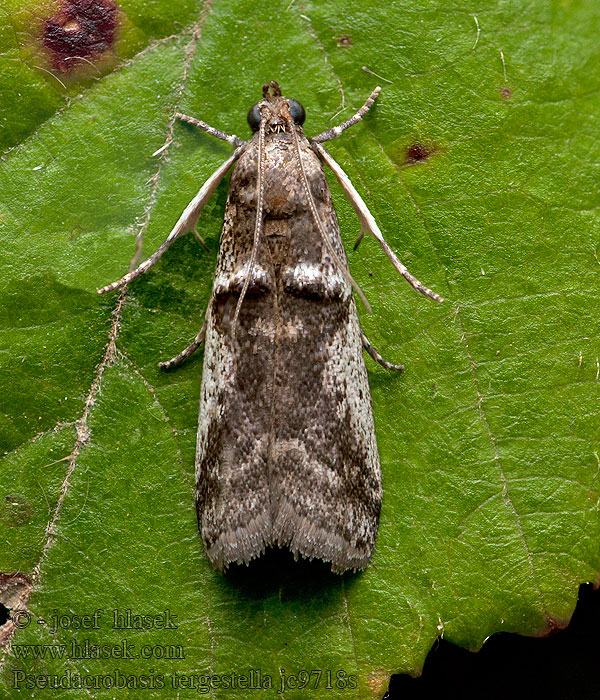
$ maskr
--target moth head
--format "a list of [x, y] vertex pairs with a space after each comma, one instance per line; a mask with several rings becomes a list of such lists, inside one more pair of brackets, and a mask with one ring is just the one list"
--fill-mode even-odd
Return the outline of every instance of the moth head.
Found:
[[303, 107], [298, 101], [282, 97], [280, 87], [275, 81], [271, 82], [263, 86], [263, 99], [257, 103], [249, 110], [247, 118], [250, 127], [254, 133], [259, 129], [262, 120], [265, 120], [265, 129], [266, 133], [290, 132], [293, 124], [300, 127], [305, 121], [305, 111]]

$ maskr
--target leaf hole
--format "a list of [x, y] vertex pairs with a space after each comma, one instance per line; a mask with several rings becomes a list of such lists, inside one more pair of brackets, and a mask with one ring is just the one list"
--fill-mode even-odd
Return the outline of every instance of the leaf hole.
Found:
[[10, 608], [6, 607], [3, 603], [0, 603], [0, 627], [4, 625], [9, 619], [10, 615]]
[[19, 573], [0, 573], [0, 646], [10, 641], [16, 629], [15, 624], [13, 624], [11, 612], [14, 610], [26, 610], [27, 603], [31, 592], [32, 586], [30, 579], [26, 575]]

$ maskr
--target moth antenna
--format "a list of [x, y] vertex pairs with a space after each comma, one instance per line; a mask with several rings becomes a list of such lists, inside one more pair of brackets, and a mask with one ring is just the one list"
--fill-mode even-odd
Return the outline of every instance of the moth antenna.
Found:
[[266, 119], [261, 119], [259, 135], [258, 154], [257, 203], [256, 216], [253, 245], [244, 282], [236, 307], [232, 323], [232, 336], [235, 341], [238, 318], [242, 303], [248, 288], [253, 271], [262, 227], [262, 223], [264, 203], [264, 139]]
[[292, 131], [296, 156], [299, 163], [303, 185], [307, 195], [311, 212], [328, 250], [334, 261], [346, 279], [352, 286], [363, 303], [368, 313], [372, 313], [370, 305], [364, 294], [352, 276], [347, 267], [341, 260], [335, 251], [318, 213], [312, 194], [305, 171], [295, 127], [292, 125]]

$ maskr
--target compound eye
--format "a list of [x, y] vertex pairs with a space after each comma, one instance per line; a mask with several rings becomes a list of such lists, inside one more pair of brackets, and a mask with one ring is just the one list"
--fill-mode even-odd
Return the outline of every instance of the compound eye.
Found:
[[259, 107], [259, 103], [256, 103], [249, 111], [247, 116], [247, 120], [250, 127], [253, 132], [256, 132], [259, 128], [260, 123], [261, 119], [261, 115]]
[[305, 120], [305, 111], [302, 105], [297, 101], [293, 99], [288, 99], [289, 108], [290, 114], [294, 122], [298, 125], [302, 125]]

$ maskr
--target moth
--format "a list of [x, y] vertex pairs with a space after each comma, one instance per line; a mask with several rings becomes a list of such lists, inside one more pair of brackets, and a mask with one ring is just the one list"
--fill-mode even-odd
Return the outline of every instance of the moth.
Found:
[[196, 504], [199, 528], [210, 564], [222, 571], [233, 563], [248, 563], [272, 546], [289, 549], [295, 555], [330, 563], [333, 573], [364, 569], [373, 554], [381, 506], [382, 486], [369, 387], [362, 348], [387, 369], [403, 369], [384, 360], [373, 348], [361, 330], [352, 288], [370, 312], [368, 302], [350, 273], [322, 164], [329, 165], [360, 218], [362, 233], [374, 235], [399, 273], [418, 291], [438, 301], [443, 300], [411, 275], [386, 243], [374, 219], [345, 173], [321, 144], [336, 137], [363, 118], [381, 91], [378, 86], [357, 113], [345, 122], [308, 140], [302, 128], [306, 113], [299, 102], [283, 97], [278, 84], [273, 81], [263, 86], [263, 97], [247, 114], [254, 135], [247, 141], [220, 131], [193, 117], [176, 113], [177, 117], [234, 146], [234, 152], [210, 177], [184, 211], [169, 236], [153, 255], [118, 281], [99, 290], [102, 294], [124, 286], [151, 268], [181, 234], [194, 230], [203, 206], [233, 164], [214, 280], [204, 323], [195, 340], [176, 357], [159, 365], [167, 370], [181, 363], [203, 343], [205, 347], [196, 452]]

